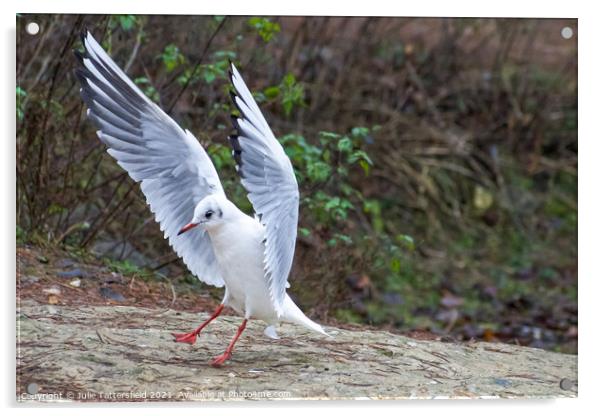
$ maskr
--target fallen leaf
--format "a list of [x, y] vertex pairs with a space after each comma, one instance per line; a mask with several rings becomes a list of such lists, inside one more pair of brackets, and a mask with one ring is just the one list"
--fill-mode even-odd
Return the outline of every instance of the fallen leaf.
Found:
[[483, 339], [488, 342], [492, 342], [497, 340], [495, 333], [492, 329], [488, 328], [486, 328], [483, 333]]

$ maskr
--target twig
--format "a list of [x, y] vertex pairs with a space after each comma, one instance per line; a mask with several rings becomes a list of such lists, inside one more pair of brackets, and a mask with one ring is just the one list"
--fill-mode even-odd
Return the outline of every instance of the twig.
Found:
[[77, 287], [72, 286], [61, 282], [51, 277], [48, 277], [49, 280], [54, 283], [64, 287], [67, 288], [77, 291], [82, 291], [82, 289]]
[[125, 66], [124, 67], [124, 72], [127, 74], [137, 55], [140, 47], [141, 45], [142, 36], [143, 32], [143, 26], [141, 26], [138, 31], [136, 38], [136, 42], [134, 46], [133, 50]]
[[175, 304], [177, 297], [177, 295], [174, 287], [172, 283], [168, 279], [168, 282], [170, 286], [172, 293], [172, 300], [170, 306], [172, 306]]
[[170, 115], [176, 103], [188, 87], [191, 81], [195, 75], [206, 55], [215, 37], [221, 29], [227, 19], [225, 16], [216, 29], [208, 40], [202, 53], [198, 60], [197, 60], [193, 69], [180, 90], [172, 102], [167, 111]]
[[66, 237], [74, 231], [84, 226], [84, 223], [80, 222], [73, 224], [66, 229], [55, 241], [55, 244], [60, 245]]
[[164, 267], [174, 263], [180, 258], [176, 256], [176, 257], [173, 258], [166, 261], [162, 263], [157, 266], [153, 267], [152, 270], [155, 271], [159, 270]]

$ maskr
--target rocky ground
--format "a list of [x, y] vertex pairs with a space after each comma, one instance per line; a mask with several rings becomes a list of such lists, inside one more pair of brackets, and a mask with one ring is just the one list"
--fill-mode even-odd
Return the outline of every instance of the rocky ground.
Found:
[[263, 326], [252, 321], [238, 345], [231, 360], [222, 369], [209, 366], [210, 358], [222, 352], [240, 322], [239, 318], [226, 316], [207, 328], [195, 345], [173, 343], [170, 331], [186, 331], [200, 320], [208, 316], [162, 309], [110, 306], [69, 307], [43, 304], [27, 299], [21, 303], [18, 318], [18, 358], [17, 391], [20, 400], [27, 401], [45, 397], [28, 394], [35, 390], [38, 395], [50, 394], [49, 400], [98, 401], [264, 399], [315, 399], [473, 397], [552, 397], [576, 395], [577, 357], [530, 348], [501, 344], [480, 343], [457, 344], [418, 340], [381, 331], [353, 331], [327, 327], [332, 339], [312, 334], [291, 325], [282, 325], [280, 340], [270, 340], [263, 335]]
[[[41, 258], [40, 252], [22, 247], [18, 251], [17, 358], [17, 400], [22, 401], [165, 401], [274, 399], [422, 398], [445, 397], [572, 397], [577, 395], [577, 356], [506, 344], [477, 342], [459, 343], [399, 335], [357, 327], [345, 329], [327, 325], [330, 339], [291, 325], [280, 327], [281, 340], [266, 339], [261, 323], [252, 322], [238, 343], [232, 359], [221, 369], [209, 366], [210, 358], [222, 353], [240, 322], [240, 318], [227, 314], [208, 327], [195, 345], [173, 343], [170, 332], [186, 332], [207, 317], [215, 301], [210, 297], [201, 298], [172, 292], [168, 285], [126, 279], [113, 272], [87, 268], [82, 264], [66, 266], [63, 259]], [[193, 300], [200, 313], [180, 308], [192, 305]], [[71, 275], [60, 275], [66, 267]]]

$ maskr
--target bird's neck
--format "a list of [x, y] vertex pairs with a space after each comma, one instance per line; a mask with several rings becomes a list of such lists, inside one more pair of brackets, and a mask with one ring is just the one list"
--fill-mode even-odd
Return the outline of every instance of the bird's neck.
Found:
[[249, 216], [240, 211], [234, 204], [230, 203], [226, 211], [225, 209], [223, 220], [210, 227], [207, 227], [207, 231], [213, 243], [218, 244], [222, 241], [231, 241], [232, 238], [240, 237], [240, 235], [247, 227], [249, 220], [253, 220]]

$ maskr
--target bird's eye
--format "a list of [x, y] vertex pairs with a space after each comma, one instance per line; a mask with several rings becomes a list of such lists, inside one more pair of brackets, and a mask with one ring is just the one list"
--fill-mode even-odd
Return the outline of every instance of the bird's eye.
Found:
[[206, 219], [210, 219], [212, 216], [214, 212], [211, 210], [210, 210], [206, 212], [205, 217]]

